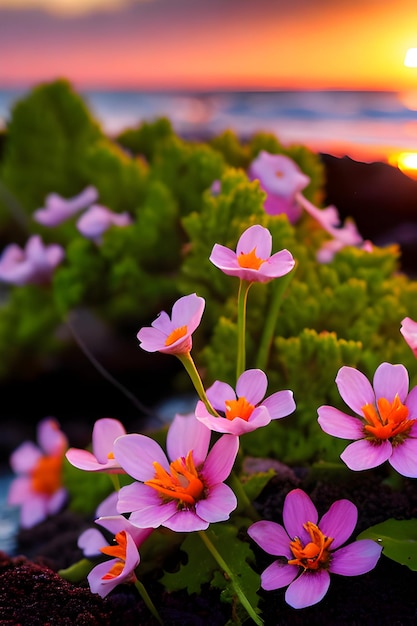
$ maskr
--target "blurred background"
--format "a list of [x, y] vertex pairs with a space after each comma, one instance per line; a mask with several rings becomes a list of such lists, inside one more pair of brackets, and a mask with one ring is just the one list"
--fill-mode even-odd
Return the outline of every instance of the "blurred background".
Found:
[[107, 132], [115, 134], [127, 126], [163, 115], [169, 116], [177, 133], [202, 136], [233, 127], [242, 136], [260, 129], [275, 132], [283, 143], [300, 142], [318, 151], [363, 161], [383, 161], [399, 167], [411, 177], [417, 173], [417, 5], [415, 0], [342, 0], [335, 2], [328, 0], [159, 0], [0, 0], [0, 126], [5, 124], [13, 102], [37, 83], [65, 76], [82, 95]]

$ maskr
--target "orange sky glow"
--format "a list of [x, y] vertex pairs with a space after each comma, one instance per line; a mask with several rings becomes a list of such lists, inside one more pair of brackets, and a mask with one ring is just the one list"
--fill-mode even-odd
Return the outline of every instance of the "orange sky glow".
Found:
[[[0, 86], [29, 84], [64, 76], [80, 87], [91, 87], [237, 89], [341, 89], [402, 90], [417, 87], [417, 70], [405, 67], [403, 61], [407, 48], [417, 46], [417, 2], [413, 0], [386, 3], [373, 0], [342, 2], [295, 0], [239, 0], [202, 2], [198, 0], [106, 0], [107, 9], [96, 13], [99, 0], [18, 0], [13, 6], [22, 5], [30, 8], [13, 9], [12, 0], [0, 0]], [[50, 12], [34, 11], [43, 4]], [[93, 2], [90, 13], [86, 13], [89, 2]]]

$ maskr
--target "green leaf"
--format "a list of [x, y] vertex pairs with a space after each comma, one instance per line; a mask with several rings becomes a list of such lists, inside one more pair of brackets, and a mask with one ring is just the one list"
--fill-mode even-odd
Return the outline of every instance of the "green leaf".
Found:
[[417, 571], [417, 519], [403, 520], [397, 520], [391, 518], [364, 531], [358, 536], [358, 539], [371, 539], [383, 546], [383, 554], [389, 558], [399, 563], [408, 567], [413, 571]]
[[[181, 548], [188, 556], [187, 562], [174, 573], [165, 573], [161, 581], [168, 591], [174, 591], [186, 588], [188, 593], [200, 593], [202, 584], [207, 583], [222, 590], [222, 599], [228, 602], [236, 602], [236, 595], [233, 585], [225, 573], [221, 571], [216, 561], [201, 539], [198, 533], [190, 533], [183, 542]], [[260, 583], [259, 575], [250, 567], [250, 562], [254, 562], [254, 556], [249, 543], [238, 538], [238, 529], [230, 524], [216, 524], [205, 531], [211, 541], [239, 582], [241, 588], [255, 611], [259, 601], [258, 591]]]
[[186, 588], [189, 595], [195, 593], [199, 594], [201, 590], [201, 585], [205, 583], [209, 583], [217, 566], [216, 562], [204, 545], [197, 533], [189, 533], [180, 548], [189, 556], [185, 565], [181, 565], [178, 571], [174, 573], [165, 573], [161, 580], [166, 589], [171, 592]]
[[77, 583], [85, 579], [90, 572], [94, 566], [94, 562], [84, 558], [65, 569], [59, 570], [59, 575], [66, 580], [70, 582]]
[[242, 485], [246, 495], [251, 502], [257, 498], [265, 487], [272, 477], [276, 475], [276, 471], [272, 468], [265, 472], [258, 472], [247, 477], [242, 477]]

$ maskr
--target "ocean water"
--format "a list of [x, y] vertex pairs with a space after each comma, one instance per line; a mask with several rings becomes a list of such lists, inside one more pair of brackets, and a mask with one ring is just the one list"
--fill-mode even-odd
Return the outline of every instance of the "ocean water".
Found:
[[[243, 138], [259, 131], [273, 132], [283, 144], [302, 143], [318, 151], [365, 160], [388, 160], [390, 155], [404, 151], [417, 151], [417, 88], [415, 92], [318, 91], [232, 92], [206, 92], [202, 93], [182, 92], [99, 91], [95, 90], [80, 92], [92, 113], [99, 121], [106, 132], [113, 135], [128, 127], [134, 127], [144, 121], [149, 121], [162, 116], [169, 117], [175, 130], [181, 135], [203, 137], [231, 129]], [[0, 127], [7, 124], [13, 104], [26, 93], [22, 90], [0, 90]]]

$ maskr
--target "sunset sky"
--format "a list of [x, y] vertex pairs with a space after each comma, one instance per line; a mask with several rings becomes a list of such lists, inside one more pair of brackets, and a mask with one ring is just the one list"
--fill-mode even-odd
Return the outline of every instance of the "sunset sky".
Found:
[[417, 47], [417, 0], [243, 0], [0, 0], [0, 87], [24, 87], [64, 75], [78, 87], [120, 87], [144, 89], [188, 88], [201, 89], [367, 89], [399, 90], [417, 88], [417, 69], [404, 67], [403, 60], [408, 47]]

